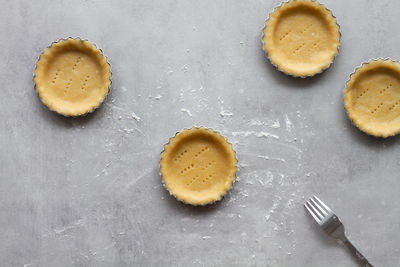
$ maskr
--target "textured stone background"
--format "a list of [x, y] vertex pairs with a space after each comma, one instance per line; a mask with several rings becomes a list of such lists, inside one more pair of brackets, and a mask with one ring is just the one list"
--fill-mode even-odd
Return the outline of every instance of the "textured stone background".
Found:
[[[330, 204], [345, 224], [350, 238], [376, 266], [396, 266], [400, 261], [400, 204], [400, 138], [376, 139], [365, 135], [352, 126], [343, 111], [342, 91], [350, 73], [363, 62], [376, 57], [400, 58], [399, 1], [345, 1], [323, 0], [341, 24], [342, 46], [333, 66], [323, 74], [306, 80], [290, 78], [275, 70], [267, 61], [261, 48], [261, 30], [268, 15], [281, 1], [190, 0], [120, 1], [2, 1], [0, 10], [1, 59], [0, 75], [2, 83], [0, 105], [0, 266], [313, 266], [356, 266], [346, 250], [322, 234], [301, 205], [314, 193]], [[158, 173], [159, 154], [167, 140], [184, 127], [206, 126], [222, 132], [233, 144], [240, 162], [238, 181], [223, 201], [212, 206], [192, 207], [179, 203], [162, 187]], [[112, 67], [112, 91], [105, 103], [94, 113], [78, 119], [60, 117], [42, 105], [34, 89], [32, 74], [37, 59], [42, 50], [52, 42], [68, 36], [88, 39], [104, 51]]]

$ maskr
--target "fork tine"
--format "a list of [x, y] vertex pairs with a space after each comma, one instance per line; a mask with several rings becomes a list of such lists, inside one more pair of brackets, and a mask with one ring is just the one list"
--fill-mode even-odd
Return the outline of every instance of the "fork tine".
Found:
[[318, 208], [315, 207], [311, 201], [311, 199], [308, 201], [307, 201], [309, 205], [314, 211], [314, 213], [316, 213], [320, 219], [322, 221], [325, 216], [320, 212]]
[[322, 202], [319, 198], [314, 195], [313, 197], [326, 209], [328, 213], [333, 213], [327, 205], [324, 205], [326, 204]]
[[317, 213], [312, 205], [309, 205], [311, 204], [307, 201], [304, 205], [308, 211], [319, 224], [321, 221], [320, 217], [317, 214]]
[[328, 215], [328, 214], [316, 201], [312, 198], [310, 198], [310, 201], [317, 210], [321, 212], [321, 213], [324, 217]]

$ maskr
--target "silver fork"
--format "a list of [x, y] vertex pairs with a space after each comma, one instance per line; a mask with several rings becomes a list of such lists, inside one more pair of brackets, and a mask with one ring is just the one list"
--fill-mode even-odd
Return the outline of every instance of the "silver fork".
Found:
[[362, 255], [346, 237], [344, 227], [342, 223], [336, 215], [331, 211], [329, 207], [325, 205], [322, 201], [315, 196], [313, 196], [304, 205], [305, 207], [322, 229], [330, 236], [336, 239], [341, 241], [357, 259], [362, 266], [368, 267], [372, 267], [373, 265], [369, 263], [367, 259]]

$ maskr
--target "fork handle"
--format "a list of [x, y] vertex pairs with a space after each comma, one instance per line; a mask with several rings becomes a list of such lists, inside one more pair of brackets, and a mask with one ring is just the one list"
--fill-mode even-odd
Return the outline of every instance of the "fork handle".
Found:
[[373, 265], [369, 263], [369, 262], [357, 249], [347, 238], [344, 240], [343, 241], [344, 245], [348, 248], [351, 253], [356, 256], [357, 259], [361, 265], [361, 266], [366, 267], [373, 267]]

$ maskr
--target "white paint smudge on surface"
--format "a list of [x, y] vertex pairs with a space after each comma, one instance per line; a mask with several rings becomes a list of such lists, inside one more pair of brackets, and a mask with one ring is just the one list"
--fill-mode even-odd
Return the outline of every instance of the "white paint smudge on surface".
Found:
[[251, 119], [249, 124], [252, 126], [266, 126], [275, 129], [277, 129], [281, 127], [280, 122], [278, 119], [274, 120], [262, 121], [258, 119]]
[[69, 225], [62, 227], [55, 228], [54, 231], [57, 234], [62, 234], [67, 231], [72, 230], [72, 229], [81, 227], [85, 224], [85, 220], [83, 219], [81, 219]]
[[267, 222], [269, 220], [272, 214], [274, 214], [279, 206], [281, 199], [281, 197], [277, 196], [276, 196], [273, 201], [273, 205], [270, 209], [265, 216]]
[[287, 161], [283, 158], [272, 158], [268, 156], [263, 155], [259, 155], [256, 157], [261, 158], [267, 160], [274, 160], [284, 162], [285, 162]]
[[115, 246], [116, 244], [116, 242], [114, 241], [110, 243], [110, 244], [103, 248], [103, 250], [107, 250]]
[[120, 131], [127, 134], [132, 134], [135, 130], [136, 129], [131, 129], [125, 128]]
[[256, 134], [254, 134], [258, 137], [271, 137], [277, 139], [279, 139], [279, 136], [266, 132], [260, 132]]
[[238, 131], [236, 132], [232, 132], [232, 135], [235, 136], [242, 136], [247, 137], [252, 135], [256, 137], [273, 137], [271, 138], [279, 139], [279, 135], [278, 137], [277, 135], [262, 131], [261, 132], [249, 131]]
[[192, 116], [192, 115], [191, 111], [185, 108], [183, 108], [182, 107], [181, 112], [183, 112], [190, 116], [191, 118]]
[[128, 189], [135, 185], [137, 182], [146, 177], [151, 173], [152, 169], [150, 168], [148, 169], [146, 169], [142, 174], [137, 177], [136, 177], [133, 179], [127, 184], [126, 183], [125, 189]]
[[291, 132], [294, 127], [292, 122], [290, 120], [288, 116], [289, 115], [285, 115], [285, 120], [286, 130], [289, 132]]
[[221, 117], [229, 117], [233, 116], [233, 113], [229, 111], [225, 110], [223, 110], [219, 113]]
[[261, 126], [265, 124], [259, 120], [253, 119], [250, 121], [250, 125], [255, 126]]
[[141, 117], [140, 117], [134, 112], [132, 112], [131, 115], [132, 118], [139, 122], [140, 120], [141, 122]]
[[245, 131], [239, 131], [237, 132], [232, 132], [232, 135], [235, 136], [242, 136], [246, 137], [251, 135], [255, 132]]
[[271, 126], [271, 128], [276, 128], [274, 129], [280, 128], [280, 124], [279, 120], [277, 120], [273, 122]]

